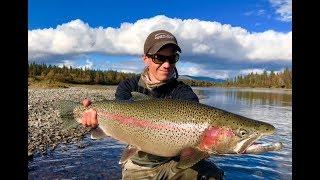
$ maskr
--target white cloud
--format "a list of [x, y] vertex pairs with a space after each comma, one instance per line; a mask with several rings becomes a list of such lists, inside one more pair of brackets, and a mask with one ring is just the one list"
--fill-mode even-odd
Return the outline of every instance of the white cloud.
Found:
[[62, 60], [62, 63], [58, 63], [57, 65], [58, 67], [62, 67], [65, 66], [69, 68], [71, 66], [73, 68], [79, 68], [84, 70], [85, 69], [92, 69], [93, 65], [93, 61], [92, 61], [88, 59], [86, 60], [86, 64], [82, 65], [78, 65], [75, 61], [69, 60]]
[[115, 70], [120, 71], [118, 72], [133, 73], [140, 73], [142, 72], [144, 68], [144, 64], [140, 61], [143, 61], [139, 59], [140, 60], [131, 60], [125, 61], [121, 63], [116, 63], [112, 64], [112, 69]]
[[276, 8], [276, 13], [280, 15], [280, 19], [281, 21], [290, 22], [292, 21], [292, 0], [269, 0], [269, 1], [274, 8]]
[[29, 61], [43, 60], [55, 56], [65, 56], [94, 53], [98, 52], [108, 55], [139, 55], [143, 53], [143, 47], [144, 41], [148, 34], [153, 31], [159, 29], [165, 29], [171, 32], [176, 36], [185, 56], [207, 56], [213, 59], [226, 59], [230, 61], [253, 61], [257, 62], [280, 61], [291, 62], [292, 48], [292, 32], [284, 33], [271, 30], [263, 32], [249, 32], [245, 29], [240, 27], [233, 27], [228, 24], [222, 24], [218, 22], [204, 21], [196, 19], [184, 19], [170, 18], [160, 15], [147, 19], [141, 19], [134, 23], [122, 23], [119, 28], [104, 27], [93, 28], [79, 19], [60, 25], [55, 28], [28, 30], [28, 57]]
[[211, 70], [207, 69], [204, 69], [200, 71], [202, 72], [196, 75], [199, 76], [203, 76], [212, 77], [218, 79], [225, 79], [225, 80], [234, 76], [234, 70], [229, 70], [215, 69]]
[[59, 67], [63, 67], [64, 66], [69, 68], [71, 66], [72, 67], [76, 67], [76, 65], [74, 61], [70, 60], [62, 60], [62, 63], [58, 63], [57, 66]]
[[240, 70], [239, 73], [239, 74], [244, 75], [246, 75], [252, 73], [257, 74], [255, 73], [260, 74], [261, 74], [266, 70], [264, 69], [242, 69], [244, 70]]
[[258, 10], [257, 14], [260, 15], [265, 15], [266, 11], [263, 9], [259, 9], [261, 10]]
[[177, 69], [179, 70], [179, 74], [182, 75], [186, 75], [197, 76], [201, 74], [202, 72], [202, 67], [200, 65], [192, 63], [186, 62], [185, 63], [179, 62], [180, 63], [176, 64]]
[[[292, 32], [286, 33], [282, 33], [276, 32], [272, 30], [269, 30], [262, 33], [253, 33], [244, 37], [243, 38], [243, 44], [246, 48], [247, 49], [251, 49], [246, 55], [248, 59], [255, 60], [262, 60], [271, 59], [288, 60], [292, 61]], [[262, 40], [262, 42], [260, 41], [258, 40]]]
[[245, 16], [249, 16], [254, 14], [254, 11], [248, 11], [244, 13]]
[[248, 11], [244, 13], [243, 14], [243, 15], [248, 16], [253, 16], [251, 15], [258, 16], [262, 16], [266, 15], [266, 10], [262, 9], [258, 9], [260, 10]]
[[228, 79], [230, 76], [230, 72], [232, 71], [228, 70], [214, 70], [210, 71], [206, 71], [206, 72], [208, 76], [209, 77], [213, 77], [217, 79]]
[[78, 68], [85, 69], [92, 69], [93, 65], [93, 62], [88, 59], [86, 60], [86, 64], [81, 66], [78, 66]]
[[202, 65], [200, 65], [192, 63], [180, 63], [182, 64], [177, 64], [177, 68], [179, 72], [180, 75], [184, 75], [199, 76], [205, 76], [214, 78], [219, 79], [226, 79], [230, 77], [231, 75], [231, 70], [227, 70], [213, 69], [207, 68]]

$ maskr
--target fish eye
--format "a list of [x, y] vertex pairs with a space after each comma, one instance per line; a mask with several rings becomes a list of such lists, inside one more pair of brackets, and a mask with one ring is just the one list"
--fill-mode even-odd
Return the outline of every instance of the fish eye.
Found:
[[245, 136], [247, 133], [248, 132], [244, 129], [239, 129], [237, 133], [238, 136], [241, 137]]

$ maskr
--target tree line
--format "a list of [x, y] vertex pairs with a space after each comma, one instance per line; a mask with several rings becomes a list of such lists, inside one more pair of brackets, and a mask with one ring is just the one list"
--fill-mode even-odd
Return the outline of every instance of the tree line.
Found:
[[181, 81], [190, 86], [193, 86], [206, 87], [214, 86], [216, 84], [213, 82], [205, 81], [197, 80], [183, 79], [179, 79], [177, 80]]
[[[122, 80], [138, 75], [134, 73], [129, 73], [119, 72], [112, 70], [103, 71], [101, 70], [92, 70], [85, 68], [86, 69], [67, 67], [65, 66], [61, 67], [54, 65], [39, 64], [33, 63], [29, 63], [28, 77], [41, 81], [42, 80], [47, 80], [57, 82], [76, 84], [85, 84], [116, 85]], [[205, 81], [184, 79], [178, 79], [191, 86], [213, 86], [236, 87], [263, 87], [272, 88], [270, 87], [279, 88], [292, 88], [292, 71], [287, 67], [283, 72], [277, 73], [272, 72], [268, 74], [266, 70], [262, 74], [252, 73], [245, 75], [239, 75], [233, 79], [229, 79], [223, 82], [219, 83]]]
[[121, 81], [127, 78], [137, 75], [133, 73], [127, 73], [119, 72], [112, 70], [105, 71], [97, 70], [92, 70], [85, 68], [86, 69], [67, 67], [65, 66], [61, 67], [54, 65], [39, 64], [33, 63], [29, 63], [28, 76], [30, 78], [34, 78], [38, 80], [48, 80], [58, 82], [76, 84], [89, 84], [112, 85], [117, 85]]
[[292, 87], [292, 70], [288, 68], [285, 68], [285, 70], [276, 74], [273, 70], [269, 73], [268, 74], [266, 70], [261, 74], [253, 73], [253, 72], [247, 75], [240, 75], [232, 79], [227, 80], [227, 81], [220, 84], [218, 85], [230, 87], [236, 86], [234, 87], [254, 87], [275, 88], [287, 88], [291, 89]]
[[[34, 63], [30, 63], [28, 71], [28, 77], [39, 81], [46, 80], [52, 82], [58, 82], [74, 84], [84, 84], [91, 85], [95, 84], [106, 85], [118, 85], [120, 81], [138, 75], [133, 73], [127, 73], [119, 72], [112, 70], [105, 71], [76, 68], [68, 67], [65, 66], [61, 67], [54, 65], [38, 64]], [[202, 81], [188, 80], [181, 80], [191, 86], [213, 86], [214, 83]]]

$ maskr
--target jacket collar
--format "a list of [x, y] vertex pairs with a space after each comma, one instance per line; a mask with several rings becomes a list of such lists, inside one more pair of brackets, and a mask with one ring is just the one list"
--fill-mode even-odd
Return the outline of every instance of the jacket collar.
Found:
[[172, 71], [168, 80], [159, 82], [160, 83], [152, 83], [150, 80], [148, 72], [148, 67], [145, 67], [145, 68], [141, 74], [138, 84], [138, 85], [143, 87], [149, 90], [152, 90], [161, 86], [169, 83], [177, 79], [178, 77], [178, 72], [175, 66], [173, 70], [174, 71]]

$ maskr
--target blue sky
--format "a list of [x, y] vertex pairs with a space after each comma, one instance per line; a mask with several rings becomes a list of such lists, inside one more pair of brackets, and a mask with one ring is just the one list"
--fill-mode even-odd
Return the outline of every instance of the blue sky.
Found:
[[173, 33], [177, 38], [182, 49], [181, 60], [177, 65], [180, 74], [184, 74], [200, 76], [208, 76], [216, 78], [230, 78], [241, 73], [269, 71], [279, 71], [286, 67], [291, 67], [292, 41], [291, 1], [285, 0], [228, 0], [214, 1], [210, 0], [186, 1], [154, 1], [150, 0], [130, 1], [120, 0], [116, 1], [88, 0], [69, 1], [63, 0], [28, 0], [29, 12], [28, 18], [29, 36], [29, 62], [43, 62], [48, 64], [65, 65], [77, 67], [86, 67], [94, 69], [112, 69], [120, 71], [139, 73], [144, 66], [140, 58], [142, 51], [144, 40], [151, 31], [158, 29], [165, 29]]

